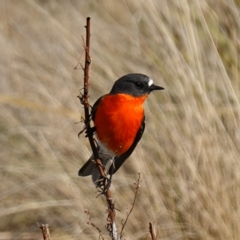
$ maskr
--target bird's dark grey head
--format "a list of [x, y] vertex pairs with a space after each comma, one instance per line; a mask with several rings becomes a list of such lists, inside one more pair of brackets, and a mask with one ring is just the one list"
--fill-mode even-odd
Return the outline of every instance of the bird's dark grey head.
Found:
[[132, 74], [128, 74], [120, 78], [115, 82], [111, 91], [110, 90], [110, 94], [117, 94], [121, 93], [128, 94], [130, 95], [139, 97], [150, 93], [151, 91], [156, 90], [163, 90], [164, 88], [153, 84], [153, 80], [147, 76], [142, 74], [136, 73]]

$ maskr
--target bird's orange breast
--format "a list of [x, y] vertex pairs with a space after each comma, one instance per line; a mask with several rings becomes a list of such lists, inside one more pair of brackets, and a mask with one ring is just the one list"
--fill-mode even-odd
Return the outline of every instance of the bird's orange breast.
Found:
[[106, 95], [100, 102], [97, 108], [94, 121], [98, 138], [102, 143], [116, 155], [121, 155], [129, 149], [133, 143], [137, 133], [141, 125], [144, 115], [143, 103], [147, 96], [135, 97], [125, 94], [117, 94], [113, 95]]

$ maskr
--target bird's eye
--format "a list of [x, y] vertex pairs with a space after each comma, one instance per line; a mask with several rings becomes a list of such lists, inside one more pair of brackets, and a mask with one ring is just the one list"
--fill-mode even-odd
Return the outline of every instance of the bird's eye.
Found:
[[142, 88], [143, 86], [144, 85], [140, 82], [136, 82], [135, 85], [137, 88]]

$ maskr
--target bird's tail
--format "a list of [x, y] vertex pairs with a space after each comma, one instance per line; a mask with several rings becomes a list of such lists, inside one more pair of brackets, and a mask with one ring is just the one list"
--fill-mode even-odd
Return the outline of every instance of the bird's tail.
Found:
[[[83, 177], [87, 176], [92, 175], [92, 180], [94, 184], [98, 184], [97, 183], [100, 178], [100, 174], [94, 159], [94, 156], [92, 155], [87, 162], [83, 165], [81, 169], [79, 170], [78, 175]], [[99, 157], [101, 161], [104, 168], [105, 174], [108, 175], [109, 170], [113, 163], [113, 161], [114, 157], [109, 154], [105, 153], [99, 152]]]

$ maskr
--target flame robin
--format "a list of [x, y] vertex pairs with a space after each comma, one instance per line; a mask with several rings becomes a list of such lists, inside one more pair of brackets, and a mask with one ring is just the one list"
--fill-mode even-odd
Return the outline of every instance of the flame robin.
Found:
[[[96, 133], [98, 145], [99, 156], [105, 169], [105, 173], [111, 175], [115, 173], [132, 153], [141, 138], [145, 128], [145, 118], [143, 104], [148, 95], [154, 90], [163, 90], [164, 88], [153, 84], [153, 80], [147, 76], [142, 74], [128, 74], [118, 79], [114, 84], [109, 94], [104, 95], [97, 100], [92, 109], [92, 117], [94, 124], [94, 130]], [[89, 160], [85, 163], [79, 171], [79, 176], [85, 176], [92, 175], [92, 179], [95, 185], [100, 178], [100, 175], [92, 155]]]

